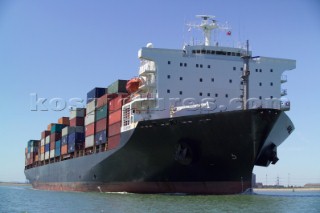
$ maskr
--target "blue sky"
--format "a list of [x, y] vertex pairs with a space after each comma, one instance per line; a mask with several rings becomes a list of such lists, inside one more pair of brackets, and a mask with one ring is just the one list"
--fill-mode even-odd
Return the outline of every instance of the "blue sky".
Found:
[[56, 122], [59, 117], [69, 115], [68, 110], [52, 111], [53, 106], [46, 102], [47, 111], [31, 111], [31, 94], [36, 93], [39, 98], [60, 98], [65, 100], [68, 106], [70, 98], [85, 98], [87, 91], [97, 86], [106, 87], [116, 79], [128, 79], [137, 75], [139, 63], [136, 52], [150, 41], [157, 47], [181, 49], [184, 42], [191, 40], [184, 24], [196, 21], [194, 16], [198, 14], [213, 14], [222, 22], [227, 21], [232, 28], [233, 36], [224, 41], [228, 43], [245, 42], [248, 38], [254, 55], [287, 58], [297, 60], [297, 68], [287, 73], [288, 82], [283, 85], [288, 91], [288, 97], [291, 101], [292, 109], [288, 113], [296, 127], [294, 133], [278, 148], [279, 162], [266, 168], [256, 167], [257, 180], [264, 183], [274, 184], [278, 175], [282, 184], [302, 185], [308, 182], [320, 182], [320, 146], [319, 135], [320, 129], [319, 96], [320, 86], [319, 82], [320, 54], [320, 3], [316, 0], [253, 1], [221, 0], [192, 0], [188, 1], [176, 0], [140, 0], [134, 1], [96, 0], [92, 1], [78, 0], [33, 1], [4, 0], [0, 2], [0, 91], [1, 95], [0, 116], [0, 181], [24, 181], [24, 148], [28, 139], [39, 139], [41, 131], [45, 129], [48, 123]]

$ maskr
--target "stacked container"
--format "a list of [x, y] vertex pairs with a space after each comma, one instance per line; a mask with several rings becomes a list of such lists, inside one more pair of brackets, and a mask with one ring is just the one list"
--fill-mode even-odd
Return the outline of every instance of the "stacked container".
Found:
[[86, 109], [84, 108], [76, 108], [76, 109], [71, 111], [70, 114], [70, 126], [84, 126], [84, 118], [86, 113]]
[[110, 101], [109, 104], [109, 115], [108, 134], [108, 149], [112, 149], [117, 147], [119, 145], [120, 141], [121, 126], [122, 116], [122, 107], [125, 103], [128, 95], [126, 94], [118, 94], [118, 96]]
[[[85, 127], [85, 148], [93, 147], [94, 145], [94, 138], [96, 130], [95, 131], [96, 124], [95, 126], [95, 121], [96, 107], [97, 99], [106, 94], [107, 89], [105, 88], [95, 88], [88, 92], [87, 95], [87, 104], [86, 108]], [[99, 128], [102, 128], [100, 125]]]
[[108, 87], [108, 92], [109, 94], [118, 93], [116, 94], [121, 93], [127, 93], [126, 87], [127, 81], [128, 80], [118, 80], [116, 81], [110, 85]]
[[95, 116], [95, 124], [96, 128], [95, 129], [95, 135], [94, 142], [96, 146], [99, 145], [105, 144], [107, 141], [107, 137], [108, 117], [108, 106], [109, 100], [115, 97], [115, 95], [113, 95], [105, 94], [105, 95], [97, 99], [96, 109]]
[[40, 141], [38, 140], [30, 140], [29, 139], [28, 144], [26, 151], [26, 165], [30, 165], [37, 161], [38, 159], [38, 152]]
[[73, 126], [71, 127], [65, 127], [62, 131], [62, 143], [61, 154], [63, 155], [67, 154], [74, 153], [74, 151], [82, 150], [84, 146], [84, 127], [82, 126]]
[[51, 132], [46, 130], [42, 132], [41, 135], [40, 151], [40, 161], [44, 161], [45, 159], [45, 151], [46, 137], [49, 136], [50, 138], [50, 134]]
[[61, 141], [60, 143], [62, 133], [62, 129], [67, 125], [61, 124], [52, 124], [51, 127], [50, 144], [50, 156], [49, 154], [50, 159], [61, 155], [56, 155], [55, 152], [56, 148], [56, 144], [58, 144], [60, 147]]

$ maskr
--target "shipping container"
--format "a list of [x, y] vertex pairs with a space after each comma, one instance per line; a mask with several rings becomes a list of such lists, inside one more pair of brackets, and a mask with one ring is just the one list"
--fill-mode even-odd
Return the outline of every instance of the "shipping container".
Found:
[[121, 130], [121, 122], [116, 122], [118, 123], [114, 123], [108, 126], [108, 136], [110, 137], [115, 135], [120, 134]]
[[108, 149], [113, 149], [118, 147], [120, 143], [120, 134], [116, 135], [113, 136], [108, 138]]
[[84, 108], [77, 108], [75, 109], [70, 111], [70, 126], [71, 124], [71, 120], [77, 117], [79, 118], [80, 117], [85, 117], [86, 111], [86, 109]]
[[50, 144], [45, 144], [45, 152], [51, 151], [50, 150]]
[[101, 107], [96, 109], [95, 116], [95, 121], [98, 121], [102, 119], [107, 117], [108, 106], [106, 105], [105, 105]]
[[40, 152], [41, 154], [45, 153], [45, 146], [41, 146], [40, 148]]
[[84, 117], [76, 117], [71, 119], [70, 120], [70, 126], [84, 126]]
[[74, 151], [83, 150], [84, 144], [85, 143], [72, 143], [68, 142], [68, 153], [73, 153]]
[[75, 126], [69, 129], [69, 134], [77, 132], [82, 133], [84, 133], [84, 128], [85, 130], [84, 126]]
[[33, 161], [37, 162], [39, 161], [38, 153], [37, 156], [36, 154], [34, 158], [35, 160]]
[[109, 117], [108, 123], [109, 121], [109, 125], [116, 123], [121, 122], [122, 118], [121, 120], [122, 116], [121, 118], [122, 114], [122, 110], [120, 109], [118, 110], [111, 113], [110, 112], [108, 117]]
[[45, 153], [41, 153], [40, 157], [40, 161], [44, 161], [45, 157]]
[[52, 124], [51, 129], [51, 134], [54, 133], [61, 133], [62, 129], [67, 125], [61, 124]]
[[102, 119], [96, 122], [95, 125], [95, 132], [101, 132], [99, 131], [106, 130], [107, 128], [107, 118], [103, 118], [105, 119]]
[[98, 108], [104, 106], [104, 105], [108, 105], [109, 101], [113, 99], [119, 95], [116, 94], [106, 94], [97, 99], [96, 107]]
[[105, 94], [106, 94], [108, 90], [106, 89], [108, 88], [101, 88], [97, 87], [93, 89], [87, 93], [87, 103], [88, 103], [99, 98]]
[[91, 112], [95, 111], [96, 105], [96, 101], [93, 101], [89, 102], [86, 106], [86, 114], [90, 114]]
[[55, 157], [55, 150], [53, 149], [54, 150], [50, 150], [50, 159]]
[[61, 145], [63, 145], [67, 144], [68, 140], [68, 135], [64, 136], [61, 138]]
[[95, 130], [95, 123], [92, 123], [86, 126], [85, 127], [85, 135], [86, 137], [94, 134]]
[[46, 130], [42, 132], [41, 135], [42, 140], [43, 139], [47, 137], [47, 136], [51, 134], [51, 131], [48, 131]]
[[127, 93], [126, 87], [127, 81], [127, 80], [118, 80], [116, 81], [110, 85], [108, 87], [108, 92], [109, 94], [116, 93]]
[[107, 131], [105, 130], [101, 130], [103, 131], [97, 132], [95, 135], [95, 139], [94, 137], [95, 141], [95, 145], [98, 145], [106, 143], [107, 139]]
[[53, 123], [49, 123], [51, 124], [48, 124], [47, 129], [48, 132], [49, 130], [51, 134], [51, 129], [54, 124]]
[[45, 143], [45, 138], [42, 138], [41, 141], [40, 145], [43, 146]]
[[56, 141], [55, 144], [55, 149], [60, 149], [61, 147], [61, 141], [59, 140], [60, 141]]
[[50, 142], [50, 135], [49, 135], [47, 136], [46, 136], [45, 140], [45, 144], [49, 144]]
[[62, 117], [58, 119], [58, 124], [61, 124], [67, 126], [69, 125], [69, 117]]
[[77, 133], [72, 133], [68, 135], [68, 145], [72, 143], [83, 143], [85, 141], [85, 137], [84, 133], [80, 133], [76, 132]]
[[50, 155], [50, 151], [46, 151], [45, 154], [45, 160], [48, 160]]
[[68, 152], [68, 146], [69, 145], [65, 144], [61, 146], [61, 155], [67, 154]]
[[54, 142], [60, 140], [61, 140], [61, 132], [56, 132], [58, 133], [52, 133], [50, 136], [50, 142]]
[[119, 94], [116, 98], [112, 99], [109, 103], [109, 113], [115, 111], [116, 111], [122, 108], [122, 107], [128, 100], [128, 95], [126, 94]]
[[50, 144], [50, 150], [56, 149], [55, 148], [55, 141], [51, 141]]
[[61, 134], [62, 137], [68, 135], [69, 129], [71, 127], [67, 126], [63, 128]]
[[94, 135], [89, 135], [91, 136], [87, 136], [85, 139], [85, 148], [92, 147], [93, 147], [94, 143]]
[[88, 113], [85, 118], [85, 126], [90, 124], [93, 123], [94, 123], [95, 119], [95, 111], [91, 111], [93, 112]]
[[55, 157], [57, 157], [61, 155], [61, 151], [60, 148], [61, 147], [55, 149]]

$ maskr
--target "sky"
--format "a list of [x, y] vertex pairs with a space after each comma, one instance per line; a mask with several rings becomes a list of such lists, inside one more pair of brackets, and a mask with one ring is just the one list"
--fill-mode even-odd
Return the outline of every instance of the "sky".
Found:
[[[185, 25], [191, 22], [196, 22], [195, 15], [204, 14], [215, 15], [218, 21], [228, 22], [232, 29], [232, 37], [227, 39], [221, 37], [222, 42], [233, 45], [250, 40], [250, 47], [254, 55], [294, 59], [298, 62], [296, 69], [285, 73], [289, 81], [282, 86], [288, 90], [288, 97], [291, 102], [291, 110], [287, 113], [295, 125], [295, 131], [278, 149], [279, 162], [268, 167], [255, 167], [254, 171], [257, 176], [257, 181], [266, 184], [275, 184], [278, 176], [282, 185], [303, 185], [307, 183], [320, 183], [320, 143], [319, 139], [320, 127], [320, 115], [319, 111], [320, 101], [320, 41], [320, 2], [316, 0], [270, 0], [266, 1], [210, 0], [138, 0], [134, 1], [108, 0], [58, 0], [52, 1], [34, 0], [30, 1], [12, 0], [0, 0], [0, 91], [1, 97], [0, 112], [0, 181], [25, 181], [24, 170], [24, 149], [29, 139], [39, 139], [41, 133], [49, 123], [56, 122], [61, 116], [69, 116], [68, 108], [74, 100], [85, 99], [87, 92], [95, 87], [106, 87], [117, 79], [129, 79], [138, 75], [139, 61], [137, 57], [137, 51], [151, 41], [155, 47], [164, 48], [181, 49], [185, 42], [189, 42], [191, 38]], [[43, 105], [34, 105], [34, 100], [45, 100]], [[202, 40], [201, 34], [194, 32], [193, 35]], [[60, 105], [55, 105], [57, 99]]]

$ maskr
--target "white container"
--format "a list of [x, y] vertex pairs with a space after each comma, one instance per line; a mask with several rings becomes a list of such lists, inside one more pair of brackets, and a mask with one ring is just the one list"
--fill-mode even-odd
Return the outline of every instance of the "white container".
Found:
[[62, 130], [62, 131], [61, 135], [64, 136], [68, 135], [69, 129], [70, 128], [68, 125], [66, 128], [65, 126]]
[[30, 159], [30, 153], [27, 153], [27, 159]]
[[40, 156], [40, 161], [43, 161], [45, 158], [45, 153], [42, 153]]
[[85, 126], [94, 122], [95, 120], [95, 111], [91, 111], [93, 112], [88, 113], [85, 118]]
[[86, 105], [86, 113], [89, 114], [91, 112], [95, 111], [96, 104], [96, 100], [94, 100], [92, 101]]
[[41, 146], [44, 146], [45, 142], [45, 138], [41, 139]]
[[55, 156], [55, 150], [53, 149], [54, 150], [50, 150], [50, 158], [54, 158]]
[[48, 152], [45, 152], [45, 160], [48, 160], [50, 155], [50, 151], [46, 151]]
[[76, 108], [75, 110], [71, 110], [70, 113], [70, 120], [76, 117], [85, 117], [85, 113], [86, 109], [84, 108]]
[[94, 135], [92, 135], [85, 138], [85, 148], [92, 147], [93, 147], [94, 143]]
[[49, 144], [50, 142], [50, 135], [49, 135], [47, 136], [46, 136], [45, 140], [45, 144]]

